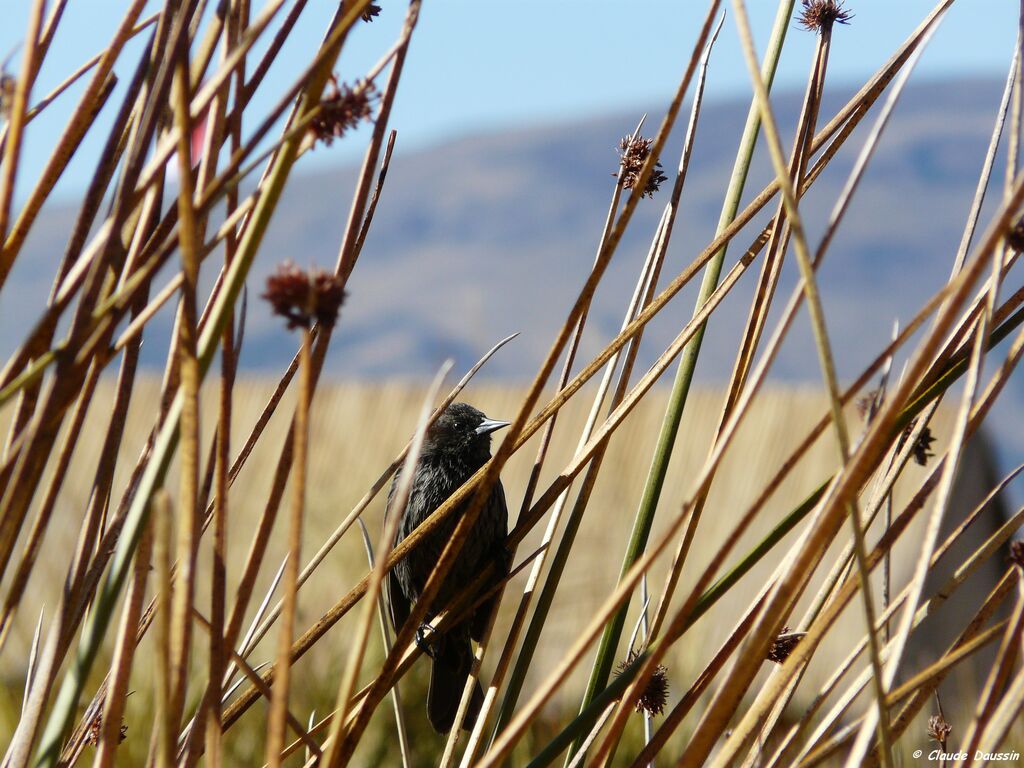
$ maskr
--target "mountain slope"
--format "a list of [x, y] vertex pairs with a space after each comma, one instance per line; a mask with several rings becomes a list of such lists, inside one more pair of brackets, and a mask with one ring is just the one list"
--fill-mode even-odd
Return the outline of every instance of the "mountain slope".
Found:
[[[633, 129], [640, 110], [604, 118], [466, 138], [423, 151], [403, 153], [401, 136], [370, 236], [349, 286], [349, 295], [327, 364], [329, 372], [351, 376], [428, 376], [447, 355], [465, 368], [498, 338], [517, 330], [522, 335], [484, 369], [487, 376], [522, 379], [531, 376], [572, 303], [593, 258], [610, 196], [618, 139]], [[904, 320], [947, 279], [984, 155], [1001, 88], [992, 81], [922, 82], [907, 89], [821, 271], [820, 280], [841, 376], [853, 376], [888, 339], [894, 320]], [[243, 364], [247, 369], [276, 370], [293, 355], [295, 341], [254, 297], [261, 291], [263, 278], [284, 257], [303, 264], [333, 265], [355, 178], [355, 168], [319, 169], [316, 151], [306, 156], [288, 187], [253, 271]], [[730, 102], [705, 106], [662, 284], [683, 269], [712, 237], [746, 110], [746, 103]], [[9, 352], [43, 301], [75, 210], [56, 208], [40, 223], [0, 302], [0, 352]], [[583, 354], [595, 351], [616, 330], [668, 190], [668, 184], [653, 200], [644, 200], [596, 296]], [[749, 271], [710, 325], [698, 375], [706, 381], [727, 377], [758, 268]], [[816, 242], [868, 129], [863, 124], [840, 156], [822, 176], [803, 207], [812, 244]], [[800, 318], [773, 371], [781, 379], [820, 380], [807, 321]], [[697, 285], [678, 296], [646, 334], [642, 363], [650, 362], [690, 317]], [[170, 312], [148, 334], [144, 360], [152, 363], [164, 357]], [[784, 136], [791, 136], [800, 96], [789, 92], [774, 101]], [[747, 184], [748, 200], [773, 176], [763, 150]], [[679, 126], [662, 161], [670, 175], [676, 164], [684, 126]], [[734, 259], [770, 214], [766, 211], [739, 239], [729, 258]], [[840, 107], [849, 93], [826, 94], [822, 124]], [[790, 258], [780, 291], [789, 292], [797, 274]], [[653, 135], [662, 112], [653, 108], [644, 133]]]

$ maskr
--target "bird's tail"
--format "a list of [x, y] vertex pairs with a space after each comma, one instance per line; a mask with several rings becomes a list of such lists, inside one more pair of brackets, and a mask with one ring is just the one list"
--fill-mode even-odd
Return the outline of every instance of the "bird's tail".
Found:
[[[471, 670], [473, 659], [472, 649], [468, 638], [454, 637], [444, 637], [435, 646], [427, 699], [427, 716], [435, 731], [444, 734], [449, 732], [453, 726], [464, 689]], [[479, 684], [474, 682], [474, 691], [463, 724], [464, 730], [472, 729], [483, 702], [483, 694]]]

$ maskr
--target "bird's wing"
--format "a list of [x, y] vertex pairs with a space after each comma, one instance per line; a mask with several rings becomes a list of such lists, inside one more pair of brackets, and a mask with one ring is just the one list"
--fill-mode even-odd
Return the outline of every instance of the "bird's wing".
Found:
[[495, 527], [495, 545], [498, 554], [504, 557], [504, 566], [499, 568], [499, 577], [503, 578], [509, 571], [511, 567], [511, 553], [507, 548], [508, 526], [508, 508], [502, 483], [499, 479], [488, 503], [497, 507], [494, 511]]
[[410, 611], [410, 605], [401, 588], [393, 568], [387, 575], [386, 589], [392, 624], [396, 633], [400, 632], [402, 627], [409, 615]]
[[[511, 570], [511, 553], [507, 547], [508, 511], [503, 486], [499, 479], [488, 500], [488, 508], [480, 513], [488, 515], [488, 519], [493, 520], [493, 547], [490, 555], [495, 566], [495, 570], [491, 583], [491, 587], [500, 582]], [[470, 623], [470, 635], [475, 640], [481, 643], [490, 615], [496, 607], [498, 598], [497, 594], [482, 603], [476, 611]]]
[[[410, 612], [410, 603], [403, 592], [394, 567], [388, 572], [385, 584], [388, 604], [393, 627], [396, 633], [400, 631]], [[385, 524], [390, 515], [398, 512], [391, 507], [398, 481], [398, 472], [393, 478], [389, 490], [385, 515]], [[401, 537], [401, 530], [397, 533]]]
[[498, 479], [490, 502], [499, 507], [496, 519], [500, 520], [497, 531], [503, 544], [508, 534], [508, 507], [502, 482]]

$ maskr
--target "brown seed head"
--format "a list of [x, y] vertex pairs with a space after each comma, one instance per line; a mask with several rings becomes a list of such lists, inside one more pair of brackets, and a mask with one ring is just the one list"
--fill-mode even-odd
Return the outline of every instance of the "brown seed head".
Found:
[[354, 128], [363, 120], [372, 121], [372, 103], [377, 94], [373, 84], [363, 81], [357, 82], [353, 88], [343, 84], [339, 85], [333, 76], [319, 105], [319, 112], [310, 123], [309, 130], [315, 139], [330, 145], [335, 138], [340, 138], [348, 131]]
[[[929, 459], [935, 455], [931, 448], [935, 440], [930, 428], [925, 426], [912, 449], [912, 454], [916, 463], [922, 466], [926, 466]], [[905, 429], [898, 440], [896, 448], [897, 452], [901, 451], [903, 446], [906, 441], [912, 434], [916, 426], [916, 419], [910, 422]]]
[[784, 663], [798, 643], [802, 640], [806, 633], [802, 632], [790, 632], [788, 626], [784, 626], [781, 630], [769, 649], [767, 656], [768, 660], [780, 664]]
[[265, 293], [261, 296], [271, 304], [274, 312], [288, 320], [288, 328], [309, 327], [315, 322], [328, 327], [334, 325], [346, 295], [340, 279], [334, 275], [315, 268], [305, 272], [291, 262], [286, 260], [267, 280]]
[[[659, 715], [663, 713], [668, 700], [669, 684], [666, 667], [658, 664], [646, 686], [637, 699], [634, 705], [636, 713], [645, 712], [650, 715]], [[638, 654], [631, 650], [626, 660], [617, 666], [616, 675], [620, 674], [637, 659]]]
[[372, 21], [372, 19], [381, 13], [381, 7], [375, 3], [370, 3], [362, 13], [361, 17], [363, 21], [368, 23]]
[[933, 457], [934, 453], [931, 449], [931, 445], [935, 440], [928, 426], [922, 432], [914, 446], [913, 454], [916, 462], [922, 466], [926, 466], [929, 458]]
[[1006, 236], [1006, 243], [1012, 249], [1018, 252], [1024, 252], [1024, 218], [1020, 218], [1016, 223], [1012, 225]]
[[876, 400], [879, 394], [879, 390], [875, 389], [868, 392], [857, 400], [855, 405], [861, 418], [867, 418], [870, 414]]
[[946, 743], [953, 727], [946, 721], [941, 714], [930, 717], [928, 722], [927, 733], [929, 738], [937, 742], [945, 748]]
[[[86, 743], [94, 746], [98, 746], [101, 735], [103, 720], [101, 711], [93, 719], [90, 723], [86, 732], [85, 739]], [[119, 730], [118, 740], [119, 744], [127, 738], [127, 725], [122, 723]]]
[[844, 8], [841, 0], [802, 0], [803, 9], [797, 22], [806, 30], [817, 32], [828, 30], [836, 23], [847, 24], [854, 15]]
[[[618, 150], [620, 155], [621, 170], [620, 183], [624, 189], [633, 189], [639, 180], [641, 172], [647, 159], [651, 152], [653, 140], [637, 136], [636, 140], [631, 141], [631, 137], [624, 137], [620, 142]], [[662, 172], [662, 165], [657, 159], [643, 191], [640, 197], [651, 197], [659, 190], [660, 186], [667, 178]]]
[[1009, 561], [1024, 571], [1024, 540], [1018, 540], [1012, 541], [1009, 546]]
[[929, 459], [933, 457], [935, 453], [931, 450], [931, 446], [935, 439], [929, 427], [925, 427], [922, 431], [914, 445], [912, 453], [916, 462], [921, 466], [926, 466]]

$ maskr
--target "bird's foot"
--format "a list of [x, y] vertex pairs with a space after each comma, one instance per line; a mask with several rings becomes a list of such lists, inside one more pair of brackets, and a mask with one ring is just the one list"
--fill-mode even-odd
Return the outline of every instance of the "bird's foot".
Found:
[[428, 656], [434, 658], [434, 653], [432, 636], [436, 630], [427, 622], [422, 622], [418, 627], [415, 634], [415, 642], [417, 647]]

